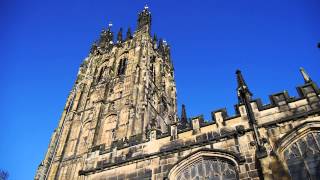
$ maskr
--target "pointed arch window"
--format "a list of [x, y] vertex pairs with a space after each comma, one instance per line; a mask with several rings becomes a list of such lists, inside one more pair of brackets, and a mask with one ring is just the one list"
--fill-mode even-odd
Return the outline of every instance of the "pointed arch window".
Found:
[[238, 174], [238, 166], [237, 162], [233, 156], [227, 153], [221, 152], [214, 152], [210, 150], [202, 150], [195, 153], [185, 158], [179, 162], [170, 170], [169, 175], [169, 180], [198, 180], [202, 179], [223, 180], [235, 180], [239, 179]]
[[289, 172], [293, 180], [306, 179], [314, 180], [319, 178], [320, 174], [320, 132], [311, 132], [306, 135], [290, 145], [284, 152], [284, 157], [289, 169]]
[[98, 75], [96, 80], [97, 82], [101, 81], [104, 73], [107, 67], [105, 66], [101, 68]]
[[289, 174], [292, 180], [298, 180], [302, 179], [311, 180], [319, 179], [320, 175], [320, 121], [318, 120], [308, 119], [296, 127], [292, 129], [278, 141], [276, 147], [276, 151], [279, 155], [284, 164], [288, 169]]
[[127, 65], [127, 59], [125, 58], [126, 59], [121, 59], [119, 63], [118, 68], [117, 74], [118, 76], [123, 75], [125, 75], [125, 73]]

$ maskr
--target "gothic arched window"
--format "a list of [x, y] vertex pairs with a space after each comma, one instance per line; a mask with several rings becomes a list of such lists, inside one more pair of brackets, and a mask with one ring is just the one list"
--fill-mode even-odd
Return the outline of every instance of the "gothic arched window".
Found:
[[320, 131], [316, 132], [312, 131], [314, 132], [310, 132], [288, 146], [284, 152], [284, 157], [289, 169], [289, 172], [293, 180], [297, 180], [304, 179], [312, 180], [319, 179], [320, 175]]
[[235, 180], [239, 179], [238, 176], [238, 168], [237, 163], [232, 156], [226, 153], [207, 151], [200, 151], [186, 158], [180, 162], [174, 167], [173, 167], [169, 173], [169, 179], [172, 180]]
[[105, 72], [107, 68], [106, 66], [105, 66], [101, 68], [99, 72], [98, 70], [98, 76], [97, 74], [96, 82], [97, 82], [101, 81], [104, 76]]
[[117, 75], [119, 76], [120, 75], [124, 75], [125, 73], [125, 72], [127, 65], [127, 59], [121, 59], [118, 66], [118, 70]]
[[176, 179], [179, 180], [203, 180], [208, 179], [217, 180], [227, 180], [225, 179], [232, 180], [236, 180], [237, 178], [237, 174], [236, 170], [234, 166], [228, 162], [220, 159], [204, 159], [200, 161], [185, 169], [178, 174]]
[[113, 132], [112, 130], [116, 128], [117, 120], [117, 115], [115, 114], [109, 114], [108, 116], [103, 119], [102, 119], [99, 131], [99, 139], [97, 144], [104, 144], [109, 147], [113, 139]]

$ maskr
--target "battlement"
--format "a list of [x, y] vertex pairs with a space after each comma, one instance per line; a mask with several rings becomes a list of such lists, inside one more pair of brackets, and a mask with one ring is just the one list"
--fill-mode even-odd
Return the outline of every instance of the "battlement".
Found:
[[[205, 146], [206, 144], [224, 142], [232, 139], [236, 136], [241, 136], [252, 130], [247, 124], [246, 115], [239, 115], [231, 117], [224, 116], [225, 112], [224, 110], [215, 111], [214, 116], [218, 121], [209, 123], [203, 122], [201, 115], [192, 119], [192, 127], [179, 132], [174, 132], [170, 134], [159, 135], [156, 131], [150, 133], [150, 137], [147, 141], [131, 146], [130, 145], [117, 148], [117, 156], [112, 160], [106, 157], [112, 157], [113, 150], [102, 153], [98, 151], [97, 155], [94, 150], [91, 158], [106, 159], [102, 161], [98, 161], [97, 165], [82, 171], [79, 173], [86, 175], [108, 169], [112, 169], [120, 165], [134, 162], [136, 163], [144, 161], [147, 159], [151, 159], [155, 156], [165, 156], [188, 149], [195, 147]], [[262, 123], [258, 126], [273, 130], [275, 125], [281, 128], [289, 129], [294, 127], [294, 124], [289, 124], [279, 125], [279, 124], [301, 118], [311, 116], [315, 114], [319, 114], [320, 100], [317, 101], [317, 109], [312, 109], [313, 103], [308, 103], [308, 98], [301, 98], [289, 103], [291, 106], [296, 107], [291, 109], [291, 111], [295, 112], [288, 116], [281, 117], [281, 115], [270, 121]], [[276, 116], [279, 115], [279, 106], [273, 106], [274, 113], [271, 114]], [[260, 111], [260, 113], [270, 113], [265, 111], [270, 111], [271, 107]], [[237, 150], [231, 150], [241, 159], [245, 159], [239, 154], [237, 154]], [[257, 102], [253, 101], [251, 105], [255, 106]], [[155, 134], [157, 135], [153, 138], [151, 136]], [[170, 127], [174, 128], [175, 124]], [[219, 120], [223, 120], [222, 124]]]
[[[138, 163], [156, 156], [166, 156], [192, 148], [201, 147], [214, 143], [218, 144], [224, 142], [228, 142], [236, 137], [241, 136], [253, 130], [249, 123], [246, 109], [242, 103], [237, 103], [235, 107], [237, 114], [229, 116], [225, 108], [219, 109], [212, 112], [212, 120], [206, 122], [202, 115], [190, 118], [188, 118], [188, 125], [183, 128], [179, 127], [179, 122], [171, 124], [169, 132], [161, 134], [161, 132], [155, 129], [149, 131], [148, 138], [144, 141], [138, 141], [130, 140], [126, 143], [121, 142], [121, 146], [113, 146], [117, 152], [115, 156], [110, 154], [115, 153], [114, 148], [107, 151], [99, 149], [93, 149], [91, 153], [92, 158], [105, 159], [100, 162], [99, 160], [97, 165], [81, 171], [80, 174], [87, 175], [108, 169], [114, 168], [120, 164], [125, 164], [134, 162]], [[299, 123], [295, 123], [296, 120], [311, 117], [320, 113], [320, 100], [319, 89], [314, 82], [309, 82], [297, 87], [299, 97], [292, 97], [285, 91], [273, 94], [269, 96], [270, 100], [270, 104], [263, 104], [261, 99], [254, 99], [250, 101], [251, 106], [259, 128], [262, 128], [271, 133], [270, 136], [278, 134], [282, 131], [294, 128]], [[228, 149], [241, 159], [244, 159], [237, 149]], [[267, 137], [262, 137], [262, 141], [267, 141]], [[107, 158], [112, 156], [114, 159]], [[254, 144], [253, 138], [251, 141]]]
[[[286, 105], [293, 106], [290, 104], [295, 104], [293, 103], [304, 99], [308, 99], [308, 103], [312, 103], [312, 101], [316, 101], [316, 99], [311, 99], [309, 98], [320, 94], [320, 90], [314, 82], [313, 83], [309, 83], [296, 87], [296, 89], [298, 93], [298, 97], [290, 96], [288, 92], [286, 90], [278, 93], [276, 93], [269, 95], [269, 103], [265, 103], [259, 98], [251, 100], [252, 106], [257, 107], [258, 111], [262, 111], [270, 109], [277, 107], [279, 108], [282, 107], [282, 108]], [[240, 108], [243, 104], [237, 103], [239, 104], [234, 105], [235, 110], [236, 114], [230, 116], [226, 108], [223, 108], [212, 111], [211, 114], [212, 119], [211, 120], [207, 120], [204, 122], [205, 124], [210, 123], [215, 123], [218, 117], [218, 122], [222, 117], [223, 121], [223, 122], [240, 116]], [[194, 118], [189, 118], [189, 122], [190, 120]]]
[[[253, 99], [252, 94], [240, 70], [236, 70], [238, 103], [234, 106], [236, 114], [230, 115], [225, 108], [215, 110], [211, 112], [211, 120], [205, 120], [203, 115], [188, 118], [186, 108], [182, 104], [181, 117], [177, 115], [176, 87], [174, 77], [174, 70], [170, 55], [170, 46], [162, 39], [158, 40], [156, 36], [151, 37], [151, 13], [147, 6], [138, 16], [137, 30], [132, 35], [129, 27], [124, 39], [121, 27], [115, 42], [111, 24], [101, 32], [99, 40], [93, 44], [89, 55], [80, 67], [79, 73], [73, 89], [68, 98], [58, 126], [53, 135], [45, 158], [38, 168], [36, 179], [155, 179], [159, 180], [168, 179], [189, 179], [193, 171], [192, 180], [201, 177], [205, 178], [219, 175], [219, 179], [224, 179], [225, 175], [239, 179], [258, 179], [263, 176], [257, 171], [262, 171], [267, 179], [273, 179], [268, 173], [278, 173], [277, 177], [283, 177], [284, 173], [279, 171], [280, 167], [279, 159], [284, 162], [283, 151], [275, 148], [286, 141], [285, 137], [300, 132], [304, 137], [306, 130], [304, 126], [313, 126], [309, 133], [315, 141], [315, 135], [320, 136], [320, 119], [320, 91], [316, 84], [302, 68], [300, 70], [305, 83], [297, 87], [298, 97], [291, 97], [286, 90], [269, 96], [270, 104], [264, 104], [261, 99]], [[229, 172], [222, 172], [227, 166]], [[310, 132], [316, 128], [317, 132]], [[272, 167], [277, 169], [271, 172]]]
[[[102, 30], [99, 39], [95, 42], [93, 44], [90, 51], [90, 55], [101, 55], [109, 53], [117, 49], [128, 46], [128, 43], [132, 45], [137, 44], [132, 42], [140, 41], [142, 39], [147, 39], [151, 43], [154, 50], [165, 59], [171, 60], [170, 57], [170, 47], [166, 40], [161, 39], [163, 38], [158, 39], [155, 33], [153, 37], [149, 34], [151, 34], [151, 13], [147, 5], [142, 12], [138, 16], [138, 23], [136, 31], [132, 35], [130, 27], [127, 30], [125, 39], [123, 36], [123, 28], [121, 27], [118, 32], [116, 38], [114, 38], [114, 33], [112, 30], [112, 23], [109, 23], [108, 27]], [[141, 37], [144, 36], [144, 38]]]

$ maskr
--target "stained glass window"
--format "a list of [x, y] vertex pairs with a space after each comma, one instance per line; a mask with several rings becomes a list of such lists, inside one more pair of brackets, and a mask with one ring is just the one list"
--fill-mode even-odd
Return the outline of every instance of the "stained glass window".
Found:
[[179, 180], [234, 180], [238, 179], [236, 167], [229, 162], [222, 159], [202, 159], [198, 161], [189, 166], [184, 169], [178, 174], [176, 179]]
[[284, 156], [289, 169], [290, 174], [293, 180], [298, 180], [303, 179], [314, 180], [319, 179], [320, 175], [320, 132], [310, 132], [305, 136], [289, 146], [284, 152]]

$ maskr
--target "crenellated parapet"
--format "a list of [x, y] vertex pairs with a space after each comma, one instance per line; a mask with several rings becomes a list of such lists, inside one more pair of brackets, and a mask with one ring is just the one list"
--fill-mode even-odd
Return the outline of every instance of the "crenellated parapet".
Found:
[[[260, 98], [250, 100], [250, 103], [253, 109], [254, 114], [256, 117], [259, 124], [263, 120], [264, 115], [270, 114], [270, 111], [280, 113], [284, 112], [291, 113], [292, 115], [305, 112], [309, 110], [315, 109], [319, 109], [319, 89], [315, 83], [316, 82], [310, 82], [297, 87], [298, 97], [290, 96], [288, 92], [284, 91], [270, 95], [269, 94], [270, 103], [264, 103]], [[243, 104], [239, 103], [234, 106], [236, 114], [230, 116], [225, 107], [224, 108], [212, 111], [211, 114], [212, 120], [205, 120], [205, 122], [200, 124], [216, 124], [217, 127], [221, 127], [225, 126], [235, 120], [240, 118], [247, 119], [247, 113]], [[184, 125], [187, 118], [182, 117]], [[192, 125], [191, 121], [189, 118], [187, 124]], [[184, 129], [180, 125], [180, 130]], [[303, 105], [302, 107], [299, 105]], [[185, 112], [185, 108], [183, 111]]]
[[[188, 118], [186, 106], [182, 104], [181, 117], [177, 115], [177, 102], [173, 63], [170, 56], [170, 47], [168, 43], [155, 35], [151, 38], [151, 13], [147, 6], [138, 15], [137, 29], [132, 34], [129, 27], [125, 38], [121, 27], [117, 34], [112, 31], [112, 23], [101, 32], [99, 40], [94, 43], [88, 56], [81, 65], [73, 88], [69, 95], [58, 126], [54, 132], [44, 160], [39, 165], [35, 179], [147, 179], [160, 180], [169, 179], [205, 179], [209, 177], [216, 177], [220, 179], [290, 179], [290, 173], [294, 173], [294, 177], [306, 177], [307, 172], [311, 178], [319, 168], [311, 159], [320, 159], [320, 91], [316, 84], [302, 67], [300, 70], [305, 83], [297, 87], [299, 97], [291, 97], [287, 91], [275, 93], [269, 96], [270, 102], [265, 104], [258, 98], [253, 98], [254, 90], [249, 88], [240, 70], [236, 71], [237, 86], [236, 91], [238, 102], [235, 106], [235, 114], [231, 115], [223, 108], [212, 111], [210, 120], [204, 119], [203, 115]], [[289, 172], [290, 168], [296, 170], [298, 160], [304, 172]], [[307, 168], [303, 167], [309, 163]]]
[[[319, 90], [314, 82], [310, 82], [296, 88], [301, 92], [299, 97], [292, 97], [285, 91], [270, 95], [270, 104], [263, 104], [260, 99], [255, 99], [249, 100], [253, 115], [256, 121], [256, 127], [250, 126], [248, 111], [242, 101], [235, 106], [237, 114], [229, 116], [225, 108], [213, 111], [211, 121], [205, 121], [202, 116], [193, 117], [187, 120], [185, 108], [179, 122], [171, 124], [169, 133], [161, 134], [156, 130], [152, 130], [149, 135], [149, 139], [144, 142], [136, 144], [132, 146], [127, 146], [117, 149], [117, 154], [122, 154], [121, 159], [119, 156], [118, 161], [113, 162], [106, 160], [90, 168], [82, 170], [81, 174], [88, 176], [102, 170], [109, 170], [115, 168], [120, 164], [126, 165], [133, 162], [137, 163], [158, 157], [167, 156], [202, 147], [208, 147], [212, 146], [218, 149], [227, 149], [227, 151], [234, 154], [241, 159], [240, 164], [248, 161], [246, 152], [256, 151], [251, 158], [263, 159], [272, 156], [273, 151], [272, 146], [277, 140], [273, 139], [277, 136], [280, 137], [300, 124], [299, 119], [302, 123], [307, 118], [319, 115], [320, 111]], [[181, 120], [186, 121], [189, 126], [181, 126]], [[257, 134], [254, 133], [254, 128], [256, 128]], [[100, 155], [94, 157], [101, 159]], [[247, 143], [241, 145], [242, 141]], [[257, 140], [259, 138], [259, 147]], [[137, 153], [130, 154], [133, 151]], [[109, 153], [113, 152], [111, 149]]]

